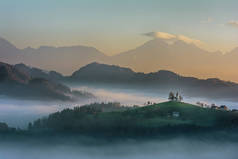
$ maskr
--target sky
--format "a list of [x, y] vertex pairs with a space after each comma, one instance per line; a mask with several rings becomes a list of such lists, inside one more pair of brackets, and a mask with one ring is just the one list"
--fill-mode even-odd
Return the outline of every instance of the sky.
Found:
[[108, 55], [113, 55], [136, 47], [153, 38], [145, 35], [148, 33], [155, 33], [160, 32], [183, 36], [198, 40], [202, 43], [202, 47], [208, 50], [213, 51], [220, 50], [224, 52], [229, 51], [238, 46], [238, 14], [237, 10], [238, 0], [157, 0], [40, 0], [0, 0], [0, 36], [10, 41], [19, 48], [24, 48], [30, 46], [36, 48], [42, 45], [59, 46], [84, 45], [93, 46]]

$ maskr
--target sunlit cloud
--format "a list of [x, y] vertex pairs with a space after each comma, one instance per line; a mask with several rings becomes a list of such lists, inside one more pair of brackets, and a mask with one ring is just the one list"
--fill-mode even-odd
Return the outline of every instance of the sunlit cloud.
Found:
[[154, 38], [155, 39], [160, 39], [168, 41], [166, 42], [170, 41], [168, 42], [173, 42], [179, 40], [184, 42], [188, 44], [194, 44], [198, 46], [204, 45], [203, 44], [203, 42], [199, 40], [185, 36], [186, 35], [177, 35], [164, 32], [151, 32], [147, 33], [143, 34], [143, 35]]
[[238, 21], [231, 21], [227, 23], [227, 25], [238, 28]]
[[163, 32], [148, 32], [150, 33], [146, 33], [143, 35], [154, 38], [167, 39], [172, 39], [176, 38], [176, 35], [171, 34]]
[[187, 37], [183, 35], [179, 35], [178, 34], [177, 39], [183, 41], [187, 43], [192, 43], [199, 46], [203, 44], [204, 43], [199, 40]]

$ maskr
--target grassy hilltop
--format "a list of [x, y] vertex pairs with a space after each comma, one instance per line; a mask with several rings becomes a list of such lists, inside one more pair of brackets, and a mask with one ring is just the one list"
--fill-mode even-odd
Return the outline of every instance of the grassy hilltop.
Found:
[[110, 107], [113, 111], [108, 112], [105, 103], [101, 110], [102, 104], [94, 105], [93, 106], [89, 105], [82, 107], [77, 107], [73, 109], [68, 109], [49, 115], [49, 117], [35, 121], [30, 127], [30, 131], [51, 132], [70, 132], [96, 135], [94, 134], [111, 135], [157, 135], [163, 133], [186, 132], [186, 133], [191, 132], [208, 130], [212, 130], [236, 128], [238, 125], [238, 113], [235, 112], [218, 110], [208, 108], [204, 108], [194, 105], [181, 102], [171, 101], [147, 106], [134, 108], [126, 107], [114, 106], [118, 109], [113, 109]]
[[[228, 112], [210, 109], [211, 108], [206, 108], [198, 107], [198, 106], [186, 103], [173, 101], [168, 101], [170, 102], [166, 102], [152, 105], [143, 107], [130, 111], [129, 112], [134, 114], [135, 115], [141, 116], [141, 119], [146, 119], [142, 122], [146, 125], [154, 126], [175, 125], [187, 124], [191, 124], [199, 126], [213, 126], [216, 122], [218, 118], [228, 113]], [[173, 116], [173, 113], [177, 113], [178, 111], [179, 115], [180, 116]]]

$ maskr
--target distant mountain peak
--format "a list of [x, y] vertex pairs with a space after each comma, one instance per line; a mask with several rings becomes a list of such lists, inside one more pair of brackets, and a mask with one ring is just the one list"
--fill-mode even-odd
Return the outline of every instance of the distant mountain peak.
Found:
[[152, 39], [154, 40], [150, 40], [146, 42], [142, 45], [138, 47], [137, 48], [137, 49], [142, 48], [147, 48], [162, 47], [168, 47], [169, 45], [166, 41], [159, 39]]
[[104, 64], [96, 62], [93, 62], [85, 66], [80, 69], [79, 70], [79, 71], [85, 69], [93, 69], [97, 70], [110, 71], [121, 71], [130, 72], [134, 72], [129, 68], [121, 67], [116, 65], [112, 65]]
[[25, 84], [29, 81], [30, 77], [26, 74], [17, 69], [13, 66], [2, 62], [0, 62], [0, 81], [4, 82], [8, 82], [19, 83]]
[[14, 65], [14, 67], [23, 72], [30, 75], [33, 78], [44, 78], [48, 80], [52, 80], [55, 81], [59, 80], [63, 78], [63, 77], [64, 76], [59, 73], [55, 71], [49, 71], [34, 67], [28, 66], [30, 65], [25, 65], [24, 63], [21, 63]]
[[0, 47], [9, 47], [16, 48], [14, 45], [5, 39], [1, 37], [0, 38]]
[[159, 70], [157, 73], [158, 75], [172, 77], [170, 76], [175, 76], [173, 77], [178, 76], [179, 76], [179, 75], [171, 71], [167, 70]]
[[12, 52], [19, 51], [14, 45], [5, 39], [1, 37], [0, 38], [0, 53], [5, 54], [12, 54]]
[[[93, 62], [81, 68], [77, 71], [74, 72], [71, 77], [74, 79], [85, 79], [94, 80], [109, 81], [112, 79], [118, 80], [127, 78], [134, 75], [134, 73], [131, 69], [127, 68], [125, 68], [114, 65], [101, 64], [97, 62]], [[98, 78], [93, 78], [96, 77]]]
[[3, 61], [7, 63], [12, 63], [10, 64], [16, 63], [20, 61], [20, 57], [22, 52], [11, 43], [3, 38], [0, 37], [0, 61]]

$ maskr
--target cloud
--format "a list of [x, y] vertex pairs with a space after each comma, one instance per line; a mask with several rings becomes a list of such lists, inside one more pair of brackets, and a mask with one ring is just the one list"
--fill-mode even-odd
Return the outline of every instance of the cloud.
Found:
[[227, 25], [238, 28], [238, 21], [231, 21], [227, 23]]
[[183, 35], [179, 35], [178, 34], [177, 39], [183, 41], [187, 43], [192, 43], [196, 45], [200, 45], [203, 43], [199, 40], [190, 38]]
[[175, 35], [163, 32], [148, 32], [150, 33], [146, 33], [143, 35], [154, 38], [167, 39], [173, 39], [177, 37]]
[[184, 35], [176, 35], [164, 32], [150, 32], [148, 33], [143, 34], [143, 35], [154, 38], [155, 39], [160, 39], [165, 40], [165, 41], [170, 43], [178, 40], [182, 41], [189, 44], [194, 44], [198, 46], [202, 45], [204, 43], [199, 40], [188, 37]]

